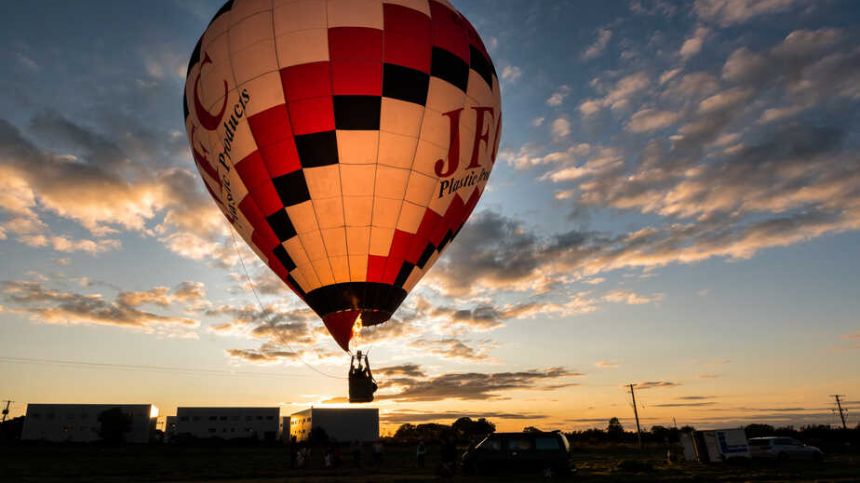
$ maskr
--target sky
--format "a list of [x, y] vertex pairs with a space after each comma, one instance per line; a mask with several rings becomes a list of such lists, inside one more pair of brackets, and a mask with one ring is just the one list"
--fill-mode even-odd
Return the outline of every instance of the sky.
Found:
[[[500, 77], [505, 121], [498, 158], [485, 194], [461, 234], [388, 323], [361, 334], [381, 387], [378, 400], [386, 432], [405, 422], [451, 421], [461, 416], [487, 417], [507, 431], [529, 426], [568, 430], [604, 426], [613, 415], [633, 426], [628, 384], [635, 384], [643, 425], [735, 426], [752, 422], [799, 425], [836, 423], [832, 393], [846, 395], [849, 424], [856, 425], [860, 404], [860, 79], [860, 11], [852, 1], [738, 0], [575, 2], [571, 1], [453, 0], [484, 39]], [[88, 2], [21, 1], [0, 19], [0, 184], [0, 396], [14, 401], [12, 415], [22, 414], [28, 402], [154, 403], [167, 415], [178, 406], [281, 406], [284, 415], [314, 405], [343, 405], [348, 360], [317, 319], [230, 231], [195, 169], [184, 131], [182, 97], [187, 59], [220, 1]]]

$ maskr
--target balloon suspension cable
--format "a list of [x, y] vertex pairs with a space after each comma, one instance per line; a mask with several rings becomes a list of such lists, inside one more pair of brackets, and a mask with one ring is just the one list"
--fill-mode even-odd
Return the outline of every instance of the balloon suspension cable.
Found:
[[[257, 292], [254, 284], [250, 276], [238, 245], [232, 225], [228, 225], [228, 229], [231, 235], [234, 249], [238, 257], [248, 284], [253, 295], [262, 314], [265, 314], [266, 310]], [[306, 367], [323, 376], [334, 379], [347, 379], [347, 378], [326, 373], [308, 363], [302, 356], [300, 351], [295, 350], [289, 342], [284, 341], [285, 345], [291, 350]]]

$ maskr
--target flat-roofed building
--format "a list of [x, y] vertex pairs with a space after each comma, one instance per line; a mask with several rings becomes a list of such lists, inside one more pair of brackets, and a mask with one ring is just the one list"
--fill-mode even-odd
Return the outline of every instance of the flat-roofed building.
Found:
[[178, 407], [176, 416], [175, 435], [180, 437], [184, 435], [199, 438], [219, 438], [224, 439], [247, 438], [270, 441], [275, 441], [280, 433], [282, 421], [280, 417], [280, 409], [276, 407]]
[[315, 428], [321, 428], [330, 439], [340, 442], [357, 441], [373, 441], [379, 438], [379, 408], [311, 408], [306, 410], [294, 413], [290, 417], [290, 435], [298, 441], [304, 441], [308, 439]]
[[148, 443], [155, 429], [158, 408], [150, 404], [28, 404], [21, 440], [61, 442], [92, 442], [101, 440], [102, 426], [100, 416], [107, 411], [118, 408], [129, 420], [129, 428], [123, 435], [123, 441], [130, 443]]

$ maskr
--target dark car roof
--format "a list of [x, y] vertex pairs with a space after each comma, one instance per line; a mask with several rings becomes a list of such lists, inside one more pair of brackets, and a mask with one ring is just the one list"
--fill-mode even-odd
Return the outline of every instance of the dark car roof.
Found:
[[560, 433], [556, 432], [497, 432], [490, 435], [491, 436], [548, 436], [561, 435]]

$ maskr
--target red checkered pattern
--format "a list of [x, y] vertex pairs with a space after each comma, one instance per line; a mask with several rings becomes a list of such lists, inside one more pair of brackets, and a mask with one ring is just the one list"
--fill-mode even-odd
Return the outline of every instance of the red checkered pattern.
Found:
[[[501, 126], [501, 106], [498, 80], [487, 50], [472, 25], [445, 0], [233, 0], [220, 10], [199, 41], [190, 61], [185, 94], [186, 123], [196, 163], [213, 197], [242, 237], [280, 278], [324, 318], [341, 346], [348, 342], [347, 330], [361, 311], [375, 322], [384, 322], [457, 234], [476, 205], [495, 161]], [[451, 166], [459, 161], [451, 176], [439, 177], [440, 166]], [[340, 300], [349, 295], [351, 307]]]

